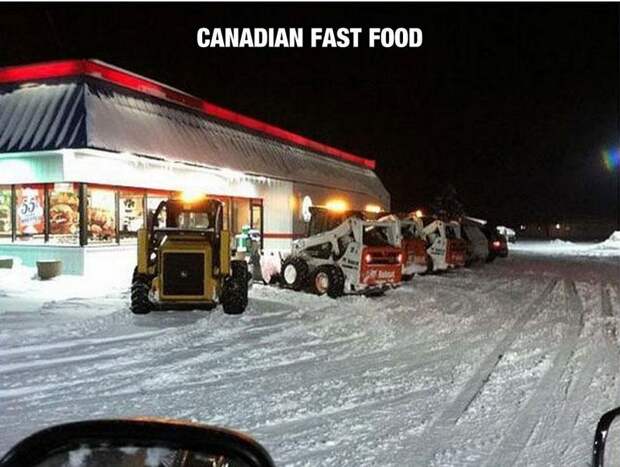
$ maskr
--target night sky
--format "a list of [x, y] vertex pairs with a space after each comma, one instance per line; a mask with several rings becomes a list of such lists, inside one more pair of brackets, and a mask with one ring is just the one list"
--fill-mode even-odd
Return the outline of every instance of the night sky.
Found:
[[[616, 207], [615, 177], [603, 165], [602, 151], [617, 145], [619, 70], [618, 5], [543, 5], [539, 4], [485, 5], [258, 4], [90, 5], [33, 4], [0, 6], [0, 66], [66, 58], [96, 58], [171, 85], [212, 102], [377, 161], [377, 172], [392, 195], [394, 209], [404, 209], [426, 205], [449, 182], [456, 187], [469, 213], [504, 223], [516, 223], [543, 218], [552, 221], [581, 216], [615, 219]], [[370, 49], [365, 46], [353, 49], [200, 49], [196, 44], [197, 27], [421, 27], [425, 41], [420, 49]]]

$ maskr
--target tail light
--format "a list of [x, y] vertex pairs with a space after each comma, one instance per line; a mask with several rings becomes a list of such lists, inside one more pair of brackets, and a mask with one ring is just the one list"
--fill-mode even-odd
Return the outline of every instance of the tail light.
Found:
[[492, 246], [495, 248], [499, 248], [501, 246], [501, 242], [497, 240], [496, 240], [492, 242]]
[[367, 253], [364, 257], [365, 262], [367, 263], [371, 263], [373, 258], [372, 259], [372, 255], [369, 253]]
[[402, 264], [403, 262], [403, 254], [401, 253], [399, 253], [397, 257], [397, 260], [399, 264]]

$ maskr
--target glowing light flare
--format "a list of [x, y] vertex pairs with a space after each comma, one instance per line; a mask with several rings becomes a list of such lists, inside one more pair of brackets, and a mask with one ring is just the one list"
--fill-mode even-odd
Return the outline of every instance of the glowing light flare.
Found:
[[415, 216], [418, 218], [422, 218], [423, 216], [423, 211], [419, 209], [415, 211]]
[[188, 188], [181, 193], [181, 200], [186, 203], [191, 203], [200, 200], [200, 199], [205, 197], [205, 193], [202, 191], [195, 188]]
[[349, 208], [348, 204], [345, 200], [339, 199], [334, 199], [327, 201], [327, 202], [325, 206], [328, 210], [338, 212], [343, 212], [348, 210]]
[[382, 212], [382, 207], [374, 204], [367, 204], [365, 207], [365, 211], [372, 213], [378, 213]]
[[620, 153], [616, 148], [611, 150], [603, 150], [603, 160], [604, 164], [608, 171], [612, 172], [614, 170], [620, 168]]

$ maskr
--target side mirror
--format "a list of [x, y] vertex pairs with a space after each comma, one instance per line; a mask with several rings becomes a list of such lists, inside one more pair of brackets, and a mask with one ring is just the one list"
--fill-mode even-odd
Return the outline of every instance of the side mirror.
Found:
[[593, 447], [593, 467], [609, 467], [620, 466], [620, 407], [603, 414], [597, 425]]
[[253, 467], [273, 467], [274, 463], [266, 450], [249, 436], [230, 430], [180, 421], [156, 419], [119, 419], [84, 421], [54, 426], [35, 433], [17, 444], [0, 459], [0, 467], [57, 467], [69, 465], [75, 467], [113, 466], [118, 467], [209, 467], [222, 466]]

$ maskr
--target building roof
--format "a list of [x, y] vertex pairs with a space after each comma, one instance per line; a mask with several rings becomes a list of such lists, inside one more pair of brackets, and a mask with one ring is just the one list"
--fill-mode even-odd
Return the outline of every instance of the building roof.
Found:
[[81, 76], [88, 76], [97, 78], [131, 90], [162, 99], [199, 111], [209, 116], [301, 147], [371, 169], [375, 169], [375, 161], [352, 154], [255, 119], [218, 106], [169, 86], [97, 60], [66, 60], [60, 61], [41, 63], [0, 68], [0, 84], [33, 82], [43, 80]]
[[[367, 194], [389, 205], [389, 194], [372, 169], [366, 164], [349, 161], [308, 148], [219, 118], [213, 118], [201, 110], [161, 96], [155, 96], [155, 91], [147, 93], [89, 74], [71, 74], [71, 68], [55, 77], [35, 67], [41, 73], [32, 75], [38, 78], [27, 82], [15, 72], [0, 72], [0, 80], [5, 81], [0, 87], [0, 152], [25, 152], [49, 150], [91, 148], [139, 155], [209, 167], [225, 168], [255, 175], [323, 186]], [[75, 62], [60, 62], [68, 65]]]

